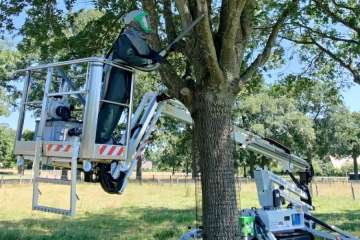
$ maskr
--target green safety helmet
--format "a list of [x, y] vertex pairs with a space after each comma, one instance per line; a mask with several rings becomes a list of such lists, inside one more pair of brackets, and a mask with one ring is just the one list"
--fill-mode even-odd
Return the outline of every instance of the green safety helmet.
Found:
[[152, 31], [151, 26], [149, 19], [149, 15], [146, 11], [138, 10], [134, 10], [125, 15], [127, 16], [123, 18], [125, 24], [127, 25], [131, 23], [131, 22], [135, 22], [139, 25], [143, 32], [148, 33], [149, 33]]

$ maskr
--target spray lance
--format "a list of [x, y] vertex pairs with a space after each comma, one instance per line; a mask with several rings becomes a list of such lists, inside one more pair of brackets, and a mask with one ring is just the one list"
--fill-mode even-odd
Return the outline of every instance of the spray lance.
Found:
[[163, 57], [165, 57], [166, 56], [168, 51], [178, 42], [188, 34], [203, 18], [204, 16], [204, 14], [203, 14], [200, 16], [194, 21], [180, 34], [167, 46], [162, 50], [160, 51], [159, 55]]
[[[186, 36], [199, 22], [203, 19], [205, 15], [203, 14], [196, 19], [181, 33], [168, 45], [158, 53], [162, 57], [166, 57], [171, 48]], [[160, 63], [154, 63], [156, 64], [152, 64], [145, 66], [132, 66], [132, 67], [141, 71], [149, 72], [152, 71], [156, 70], [160, 65]], [[125, 62], [124, 62], [120, 60], [121, 61], [116, 61], [123, 64], [125, 64]]]

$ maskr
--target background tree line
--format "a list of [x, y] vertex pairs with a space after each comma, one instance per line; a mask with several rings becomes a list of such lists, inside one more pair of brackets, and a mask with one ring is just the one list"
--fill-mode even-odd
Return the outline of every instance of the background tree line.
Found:
[[[256, 133], [262, 136], [276, 139], [292, 149], [297, 154], [312, 162], [315, 168], [315, 173], [319, 175], [343, 175], [350, 171], [358, 172], [355, 160], [353, 166], [345, 166], [343, 170], [336, 170], [332, 165], [329, 157], [333, 156], [338, 158], [347, 157], [356, 158], [360, 155], [359, 144], [359, 112], [352, 112], [344, 105], [340, 91], [347, 86], [340, 86], [336, 81], [325, 80], [316, 76], [312, 78], [294, 75], [290, 75], [272, 84], [266, 84], [263, 78], [259, 77], [254, 83], [248, 85], [239, 95], [234, 112], [234, 121], [240, 127]], [[171, 119], [162, 119], [153, 135], [153, 140], [146, 151], [145, 159], [152, 161], [156, 169], [175, 172], [179, 171], [189, 173], [193, 171], [191, 152], [191, 127], [186, 126]], [[236, 165], [238, 172], [245, 176], [251, 176], [255, 165], [270, 166], [274, 164], [269, 160], [237, 147], [235, 153]], [[2, 42], [0, 56], [0, 72], [3, 80], [11, 78], [9, 73], [16, 67], [16, 59], [20, 59], [22, 53], [9, 47], [6, 42]], [[14, 166], [15, 160], [12, 151], [13, 142], [15, 131], [4, 125], [1, 129], [0, 141], [2, 146], [0, 159], [3, 167]], [[161, 91], [164, 87], [159, 80], [157, 74], [141, 74], [136, 90], [136, 102], [140, 101], [141, 96], [147, 91]], [[1, 104], [0, 109], [0, 116], [6, 116], [14, 104], [14, 100], [18, 93], [13, 85], [3, 81], [0, 93]], [[26, 133], [31, 140], [31, 131]]]

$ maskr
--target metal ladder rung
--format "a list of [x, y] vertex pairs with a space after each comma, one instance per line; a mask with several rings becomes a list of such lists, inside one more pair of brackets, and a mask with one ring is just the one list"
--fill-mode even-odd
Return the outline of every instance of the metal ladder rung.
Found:
[[54, 179], [50, 178], [44, 178], [38, 177], [34, 180], [41, 183], [48, 183], [62, 185], [71, 185], [71, 180]]
[[116, 102], [103, 99], [104, 100], [100, 100], [101, 102], [117, 105], [127, 107], [129, 107], [129, 104], [127, 104]]
[[68, 216], [71, 216], [71, 211], [69, 210], [57, 208], [44, 206], [38, 205], [34, 206], [33, 205], [33, 210], [41, 211], [46, 212], [60, 214]]
[[86, 92], [86, 90], [82, 90], [78, 91], [74, 91], [64, 92], [54, 93], [50, 93], [46, 96], [51, 97], [55, 97], [67, 95], [85, 94]]
[[38, 105], [42, 104], [42, 101], [31, 101], [23, 103], [26, 105], [33, 105], [40, 104]]

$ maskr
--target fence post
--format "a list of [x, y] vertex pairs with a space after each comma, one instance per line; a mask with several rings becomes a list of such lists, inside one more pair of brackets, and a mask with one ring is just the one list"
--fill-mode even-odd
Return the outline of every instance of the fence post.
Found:
[[4, 177], [2, 175], [0, 182], [0, 189], [2, 187], [3, 183], [3, 179]]
[[319, 195], [318, 188], [317, 184], [315, 182], [316, 195], [317, 197]]
[[351, 184], [351, 188], [353, 200], [357, 200], [356, 199], [355, 193], [352, 181], [350, 184]]

